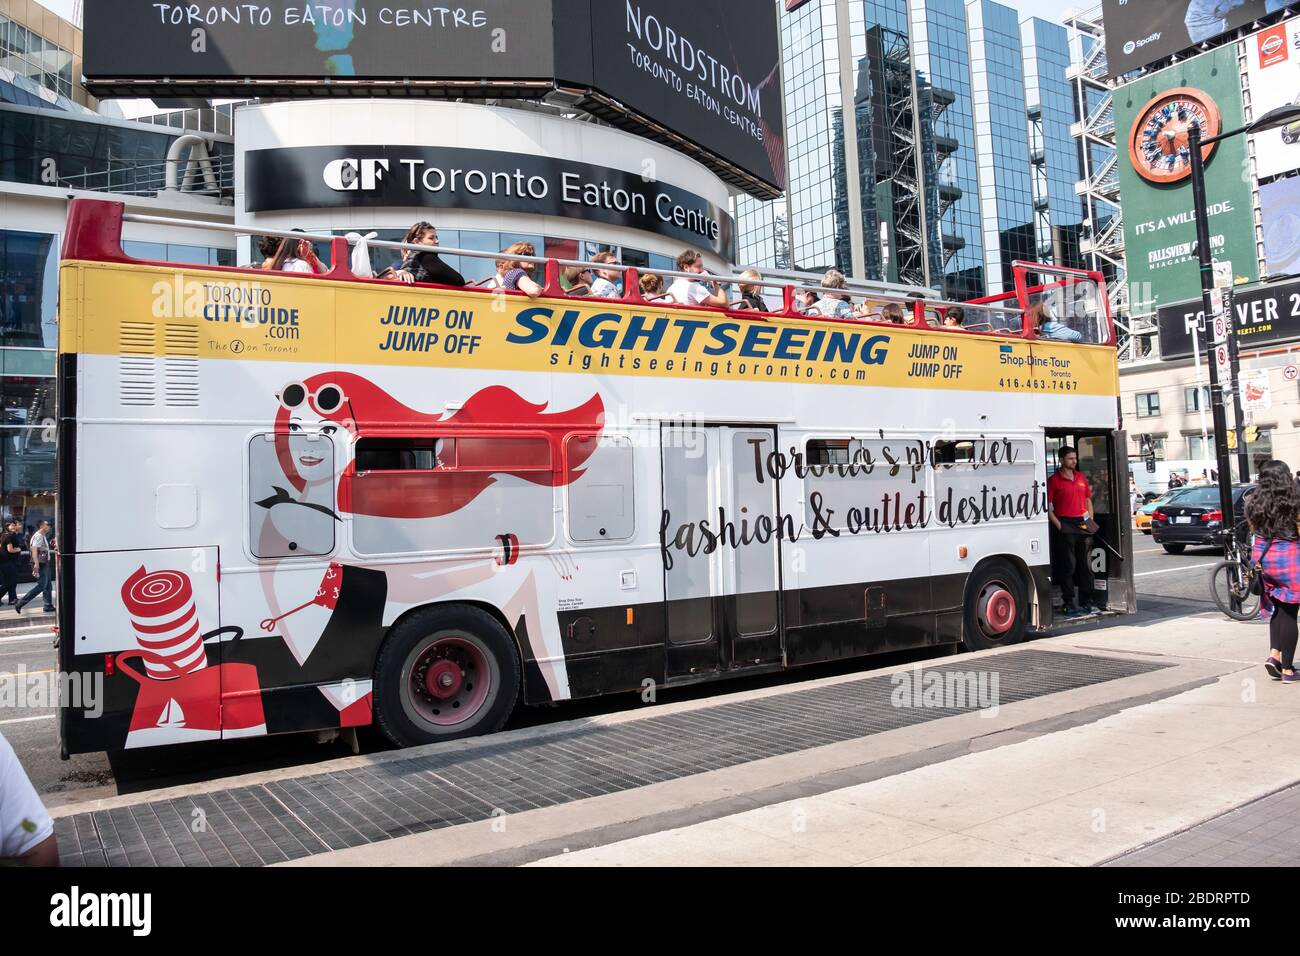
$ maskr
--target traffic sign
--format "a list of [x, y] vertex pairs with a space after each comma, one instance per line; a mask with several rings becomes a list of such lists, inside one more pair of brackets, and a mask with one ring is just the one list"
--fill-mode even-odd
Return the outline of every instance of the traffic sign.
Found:
[[1213, 265], [1214, 286], [1216, 290], [1220, 290], [1231, 288], [1234, 283], [1234, 275], [1231, 261], [1215, 261]]
[[1228, 347], [1223, 344], [1218, 344], [1215, 349], [1215, 356], [1216, 366], [1221, 375], [1226, 375], [1230, 365]]

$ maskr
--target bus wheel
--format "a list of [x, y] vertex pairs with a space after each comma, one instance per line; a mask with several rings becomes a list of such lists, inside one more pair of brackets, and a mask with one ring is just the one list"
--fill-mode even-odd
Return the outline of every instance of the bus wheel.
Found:
[[394, 743], [404, 747], [490, 733], [500, 729], [512, 711], [519, 692], [520, 667], [512, 639], [496, 618], [475, 607], [448, 606], [421, 610], [398, 625], [385, 640], [376, 665], [375, 688], [376, 720], [383, 733]]
[[966, 647], [973, 651], [1008, 646], [1023, 640], [1028, 605], [1023, 579], [1012, 566], [1003, 561], [993, 561], [978, 568], [968, 581], [964, 608], [963, 637]]

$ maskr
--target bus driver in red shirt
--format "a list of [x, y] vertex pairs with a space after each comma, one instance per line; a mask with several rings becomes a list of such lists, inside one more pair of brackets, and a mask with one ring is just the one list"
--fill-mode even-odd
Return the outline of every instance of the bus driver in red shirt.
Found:
[[1101, 613], [1094, 603], [1094, 583], [1090, 563], [1092, 538], [1089, 530], [1094, 514], [1091, 487], [1087, 477], [1077, 471], [1078, 457], [1076, 450], [1070, 446], [1062, 446], [1058, 452], [1059, 468], [1046, 482], [1051, 526], [1050, 549], [1054, 574], [1061, 588], [1064, 616]]

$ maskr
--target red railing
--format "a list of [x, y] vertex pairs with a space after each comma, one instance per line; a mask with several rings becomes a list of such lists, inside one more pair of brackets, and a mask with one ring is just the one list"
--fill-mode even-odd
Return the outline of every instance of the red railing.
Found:
[[[1116, 339], [1101, 273], [1017, 261], [1012, 265], [1016, 280], [1016, 291], [960, 302], [954, 302], [852, 288], [834, 289], [777, 282], [655, 270], [655, 275], [707, 282], [720, 281], [780, 290], [781, 309], [769, 311], [672, 304], [674, 310], [694, 311], [749, 321], [761, 321], [774, 317], [842, 324], [921, 328], [945, 333], [1034, 340], [1039, 337], [1028, 315], [1031, 297], [1078, 284], [1090, 284], [1104, 311], [1105, 341], [1086, 343], [1114, 346]], [[247, 228], [126, 214], [122, 202], [77, 198], [69, 203], [69, 218], [62, 251], [62, 259], [136, 264], [175, 269], [176, 263], [134, 259], [121, 248], [124, 222], [180, 226], [245, 235], [252, 231]], [[638, 268], [611, 263], [595, 263], [550, 258], [513, 256], [518, 260], [543, 266], [542, 297], [591, 302], [591, 298], [567, 294], [559, 280], [564, 266], [578, 266], [623, 272], [625, 293], [619, 301], [625, 304], [644, 304]], [[836, 318], [802, 312], [795, 302], [800, 291], [845, 297], [883, 305], [897, 304], [911, 321], [898, 322], [879, 317]], [[358, 277], [352, 272], [350, 242], [344, 236], [318, 236], [300, 232], [256, 230], [256, 234], [329, 243], [331, 251], [330, 271], [314, 276], [293, 274], [293, 278], [309, 281], [316, 279], [390, 285], [388, 280]], [[957, 309], [1014, 316], [1011, 327], [994, 329], [991, 322], [944, 326], [943, 319]], [[373, 241], [371, 247], [492, 259], [501, 258], [499, 253]], [[435, 288], [510, 296], [526, 296], [523, 292], [468, 286], [462, 288], [417, 284], [412, 288]], [[265, 277], [264, 270], [249, 267], [203, 266], [204, 270]], [[1061, 281], [1029, 286], [1026, 278], [1031, 274], [1062, 275]]]

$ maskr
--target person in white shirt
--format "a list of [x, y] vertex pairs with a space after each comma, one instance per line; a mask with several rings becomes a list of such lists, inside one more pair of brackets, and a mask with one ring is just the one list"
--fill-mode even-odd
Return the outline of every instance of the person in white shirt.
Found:
[[[720, 288], [716, 281], [711, 281], [707, 284], [686, 278], [678, 278], [669, 286], [668, 295], [674, 302], [682, 305], [707, 306], [726, 308], [729, 304], [728, 297]], [[698, 275], [706, 274], [701, 255], [697, 251], [688, 249], [678, 256], [676, 263], [676, 271]]]
[[[589, 296], [593, 298], [602, 298], [613, 299], [622, 298], [616, 283], [623, 275], [619, 270], [598, 269], [591, 284]], [[603, 251], [592, 257], [592, 262], [604, 264], [617, 263], [617, 259], [611, 252]]]
[[329, 271], [316, 255], [311, 242], [305, 239], [299, 240], [285, 238], [282, 242], [279, 249], [270, 266], [270, 270], [310, 275], [325, 273]]
[[16, 862], [21, 865], [54, 867], [59, 865], [58, 849], [52, 821], [11, 746], [0, 734], [0, 865]]
[[[828, 291], [826, 291], [808, 313], [830, 318], [843, 319], [852, 319], [854, 315], [853, 308], [847, 296]], [[837, 290], [846, 288], [846, 280], [843, 274], [837, 270], [832, 269], [825, 274], [820, 287], [826, 290]]]

